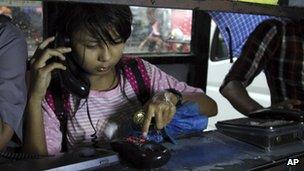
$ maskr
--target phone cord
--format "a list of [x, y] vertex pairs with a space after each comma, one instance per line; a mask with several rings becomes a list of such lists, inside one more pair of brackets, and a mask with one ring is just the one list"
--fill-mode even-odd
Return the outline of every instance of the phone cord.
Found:
[[89, 120], [90, 124], [92, 127], [94, 131], [95, 132], [91, 135], [90, 136], [92, 137], [91, 142], [92, 142], [94, 147], [98, 146], [97, 145], [97, 134], [96, 136], [97, 132], [92, 122], [92, 121], [89, 110], [88, 99], [86, 99], [87, 113]]
[[6, 158], [12, 160], [30, 159], [38, 159], [42, 157], [37, 154], [32, 154], [20, 153], [8, 152], [4, 151], [0, 151], [0, 159], [1, 157]]

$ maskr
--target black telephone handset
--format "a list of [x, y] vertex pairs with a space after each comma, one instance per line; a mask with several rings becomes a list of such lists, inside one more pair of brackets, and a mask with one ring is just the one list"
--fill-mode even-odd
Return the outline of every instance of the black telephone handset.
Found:
[[299, 111], [288, 109], [267, 108], [266, 108], [262, 109], [260, 109], [250, 113], [248, 116], [249, 118], [264, 119], [268, 119], [283, 120], [287, 120], [303, 122], [304, 120], [304, 113], [303, 111]]
[[[59, 76], [62, 86], [70, 92], [80, 98], [85, 98], [88, 96], [90, 89], [90, 84], [88, 80], [84, 79], [84, 75], [83, 77], [79, 72], [76, 67], [77, 65], [75, 57], [75, 53], [72, 52], [64, 54], [67, 60], [63, 61], [59, 61], [64, 64], [67, 68], [66, 70], [60, 70], [59, 72]], [[57, 34], [55, 40], [55, 47], [71, 47], [70, 39], [66, 36]]]

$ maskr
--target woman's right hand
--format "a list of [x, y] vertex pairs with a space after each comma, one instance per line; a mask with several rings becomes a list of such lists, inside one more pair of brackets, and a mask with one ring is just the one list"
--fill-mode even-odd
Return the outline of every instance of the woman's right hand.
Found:
[[53, 42], [55, 38], [53, 37], [49, 37], [40, 44], [36, 50], [30, 62], [31, 66], [31, 77], [30, 92], [29, 90], [30, 97], [39, 98], [37, 99], [41, 100], [45, 97], [46, 91], [50, 83], [51, 79], [51, 72], [56, 69], [66, 70], [66, 66], [65, 66], [61, 63], [57, 62], [53, 62], [48, 64], [47, 63], [48, 60], [54, 57], [59, 57], [59, 59], [63, 61], [65, 60], [65, 56], [62, 54], [66, 53], [71, 52], [71, 48], [65, 47], [60, 47], [53, 49], [46, 48], [49, 44], [49, 43]]

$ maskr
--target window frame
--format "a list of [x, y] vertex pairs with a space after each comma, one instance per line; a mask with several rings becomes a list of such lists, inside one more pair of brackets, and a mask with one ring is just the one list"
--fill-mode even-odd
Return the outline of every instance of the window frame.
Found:
[[[233, 0], [206, 0], [202, 1], [192, 0], [165, 0], [167, 1], [159, 0], [110, 0], [112, 1], [106, 0], [42, 0], [45, 2], [55, 1], [60, 2], [68, 2], [66, 1], [75, 2], [97, 3], [116, 4], [120, 4], [134, 6], [153, 7], [166, 8], [187, 9], [209, 11], [215, 11], [230, 12], [252, 14], [268, 15], [282, 17], [287, 17], [297, 19], [304, 18], [304, 12], [303, 7], [293, 7], [287, 6], [285, 0], [279, 0], [278, 5], [263, 4], [251, 2], [244, 2]], [[187, 5], [184, 4], [187, 3]]]

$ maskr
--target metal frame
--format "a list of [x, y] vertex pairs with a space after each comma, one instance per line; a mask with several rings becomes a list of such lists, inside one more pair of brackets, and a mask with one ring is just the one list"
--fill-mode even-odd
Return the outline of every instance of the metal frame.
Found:
[[210, 17], [206, 12], [199, 10], [193, 10], [192, 31], [191, 44], [191, 48], [192, 52], [194, 55], [194, 61], [192, 65], [194, 69], [190, 71], [188, 83], [191, 85], [202, 88], [205, 92], [206, 90], [207, 76], [209, 47], [210, 27], [211, 21]]
[[41, 3], [41, 1], [27, 0], [1, 0], [0, 2], [0, 6], [6, 6], [10, 5], [11, 6], [41, 6], [42, 1]]
[[[117, 4], [122, 4], [135, 6], [158, 7], [163, 7], [183, 9], [194, 9], [208, 11], [220, 11], [227, 12], [244, 13], [253, 14], [268, 15], [286, 17], [299, 19], [304, 17], [304, 12], [303, 8], [299, 7], [293, 7], [274, 5], [260, 4], [256, 3], [240, 2], [228, 0], [84, 0], [70, 0], [68, 1], [75, 2], [100, 3]], [[59, 1], [66, 2], [67, 0], [44, 0], [47, 1]]]

